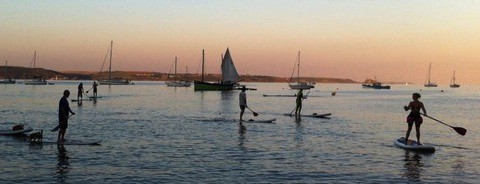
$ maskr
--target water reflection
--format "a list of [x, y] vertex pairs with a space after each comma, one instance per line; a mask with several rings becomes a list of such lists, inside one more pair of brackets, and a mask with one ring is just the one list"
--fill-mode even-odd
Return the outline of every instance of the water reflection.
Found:
[[294, 141], [296, 145], [297, 149], [298, 148], [302, 146], [304, 141], [303, 140], [304, 128], [302, 124], [301, 123], [300, 124], [301, 120], [300, 118], [295, 118], [296, 127], [295, 132]]
[[238, 142], [238, 146], [242, 149], [246, 148], [244, 146], [244, 142], [246, 138], [245, 136], [246, 128], [243, 124], [243, 123], [240, 122], [239, 125], [239, 129], [238, 133], [239, 131]]
[[57, 171], [60, 175], [60, 179], [64, 179], [65, 175], [66, 174], [70, 171], [69, 164], [69, 158], [67, 154], [67, 151], [64, 145], [57, 145], [58, 152], [57, 155], [58, 158]]
[[429, 154], [424, 154], [416, 152], [406, 151], [405, 152], [405, 157], [404, 162], [405, 160], [405, 166], [404, 164], [405, 171], [404, 176], [408, 178], [408, 180], [413, 182], [417, 182], [421, 181], [421, 176], [422, 168], [424, 165], [422, 161], [422, 157]]

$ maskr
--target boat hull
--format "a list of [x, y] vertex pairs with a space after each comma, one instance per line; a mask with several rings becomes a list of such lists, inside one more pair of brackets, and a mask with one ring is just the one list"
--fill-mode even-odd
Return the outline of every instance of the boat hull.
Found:
[[16, 81], [14, 80], [3, 80], [5, 81], [0, 81], [0, 84], [16, 84]]
[[289, 86], [291, 89], [297, 89], [295, 90], [302, 89], [309, 89], [314, 88], [314, 85], [307, 83], [301, 82], [303, 83], [290, 83]]
[[453, 88], [459, 88], [461, 86], [458, 84], [451, 84], [450, 87]]
[[130, 85], [133, 84], [129, 82], [131, 81], [126, 80], [111, 80], [109, 81], [99, 81], [99, 84], [102, 85]]
[[211, 83], [199, 81], [195, 81], [194, 84], [194, 91], [224, 91], [233, 90], [235, 84], [229, 84], [215, 83]]
[[185, 81], [169, 81], [165, 82], [166, 86], [171, 87], [189, 87], [191, 86], [191, 82]]
[[37, 80], [36, 79], [32, 80], [24, 81], [24, 84], [27, 85], [47, 85], [47, 81], [45, 80]]
[[385, 86], [373, 84], [374, 85], [370, 84], [362, 84], [363, 89], [364, 88], [379, 89], [389, 89], [392, 87], [390, 86]]
[[438, 87], [438, 84], [432, 83], [427, 83], [429, 84], [424, 84], [424, 87]]

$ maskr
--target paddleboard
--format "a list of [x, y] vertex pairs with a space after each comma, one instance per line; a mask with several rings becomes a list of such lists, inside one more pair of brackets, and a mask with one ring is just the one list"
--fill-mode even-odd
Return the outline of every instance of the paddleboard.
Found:
[[52, 141], [48, 141], [36, 142], [34, 141], [30, 143], [39, 144], [49, 144], [66, 145], [100, 145], [100, 142], [102, 141], [90, 141], [72, 140], [67, 140], [62, 142]]
[[250, 120], [244, 120], [241, 122], [252, 123], [274, 123], [275, 120], [276, 122], [276, 119], [272, 119], [260, 120], [248, 119]]
[[9, 130], [0, 130], [0, 135], [12, 135], [23, 134], [29, 132], [33, 130], [32, 128], [26, 128], [22, 130], [15, 130], [17, 131]]
[[[320, 114], [314, 113], [309, 115], [307, 114], [301, 114], [300, 117], [307, 117], [322, 118], [329, 118], [328, 116], [332, 115], [330, 114], [332, 113], [328, 113]], [[291, 114], [283, 114], [286, 116], [296, 116], [293, 113]]]
[[85, 101], [92, 101], [92, 99], [81, 99], [79, 100], [75, 99], [71, 99], [72, 102]]
[[403, 137], [396, 139], [394, 142], [395, 145], [403, 149], [413, 151], [429, 152], [433, 152], [435, 151], [435, 147], [430, 145], [419, 145], [418, 142], [409, 139], [408, 142], [408, 144], [405, 144], [405, 138]]

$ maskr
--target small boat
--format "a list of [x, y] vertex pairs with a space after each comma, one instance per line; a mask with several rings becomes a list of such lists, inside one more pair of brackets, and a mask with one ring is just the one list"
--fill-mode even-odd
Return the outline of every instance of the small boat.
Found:
[[362, 83], [362, 87], [364, 88], [381, 89], [389, 89], [392, 87], [388, 85], [384, 86], [380, 82], [376, 81], [376, 77], [375, 76], [375, 80], [371, 79], [368, 79], [368, 78]]
[[221, 69], [222, 71], [222, 81], [217, 83], [213, 83], [207, 82], [204, 81], [204, 50], [202, 50], [202, 80], [200, 81], [194, 81], [194, 91], [226, 91], [233, 90], [239, 80], [239, 76], [228, 48], [227, 49], [225, 55], [222, 59]]
[[[27, 85], [45, 85], [49, 84], [52, 85], [55, 83], [48, 83], [45, 78], [40, 77], [36, 76], [34, 76], [33, 79], [24, 81], [24, 84]], [[31, 72], [35, 72], [36, 64], [36, 51], [34, 51], [34, 56], [32, 61], [33, 65], [33, 71]]]
[[[133, 83], [131, 81], [123, 79], [117, 78], [113, 78], [112, 80], [111, 69], [112, 61], [113, 45], [113, 41], [111, 41], [111, 44], [108, 52], [109, 52], [110, 57], [109, 60], [109, 75], [108, 80], [100, 80], [99, 83], [101, 85], [132, 85]], [[102, 67], [103, 69], [103, 66]]]
[[[288, 84], [291, 89], [303, 89], [307, 90], [315, 87], [315, 84], [313, 83], [301, 82], [300, 79], [300, 51], [298, 51], [297, 57], [298, 55], [297, 66], [297, 82], [291, 83]], [[292, 78], [291, 76], [290, 80], [290, 82], [293, 77], [293, 71], [292, 73]]]
[[431, 75], [430, 77], [431, 73], [431, 63], [430, 63], [428, 72], [427, 76], [427, 80], [425, 84], [423, 85], [426, 87], [436, 87], [439, 85], [434, 82], [431, 82]]
[[455, 74], [455, 70], [454, 70], [450, 84], [450, 87], [453, 88], [459, 88], [460, 86], [460, 85], [455, 83], [455, 78], [456, 80]]
[[178, 81], [177, 78], [177, 57], [175, 57], [174, 68], [175, 68], [174, 71], [175, 69], [174, 77], [174, 81], [166, 81], [165, 84], [169, 87], [189, 87], [191, 86], [191, 82], [187, 81]]

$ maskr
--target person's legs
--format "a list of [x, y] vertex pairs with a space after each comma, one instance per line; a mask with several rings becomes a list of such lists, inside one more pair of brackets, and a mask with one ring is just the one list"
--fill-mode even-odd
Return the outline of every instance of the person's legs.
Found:
[[405, 144], [407, 145], [408, 144], [408, 140], [411, 130], [412, 130], [413, 122], [412, 123], [408, 123], [408, 127], [405, 138]]
[[415, 123], [416, 131], [416, 135], [418, 144], [421, 145], [420, 140], [420, 126], [421, 124], [417, 122]]

